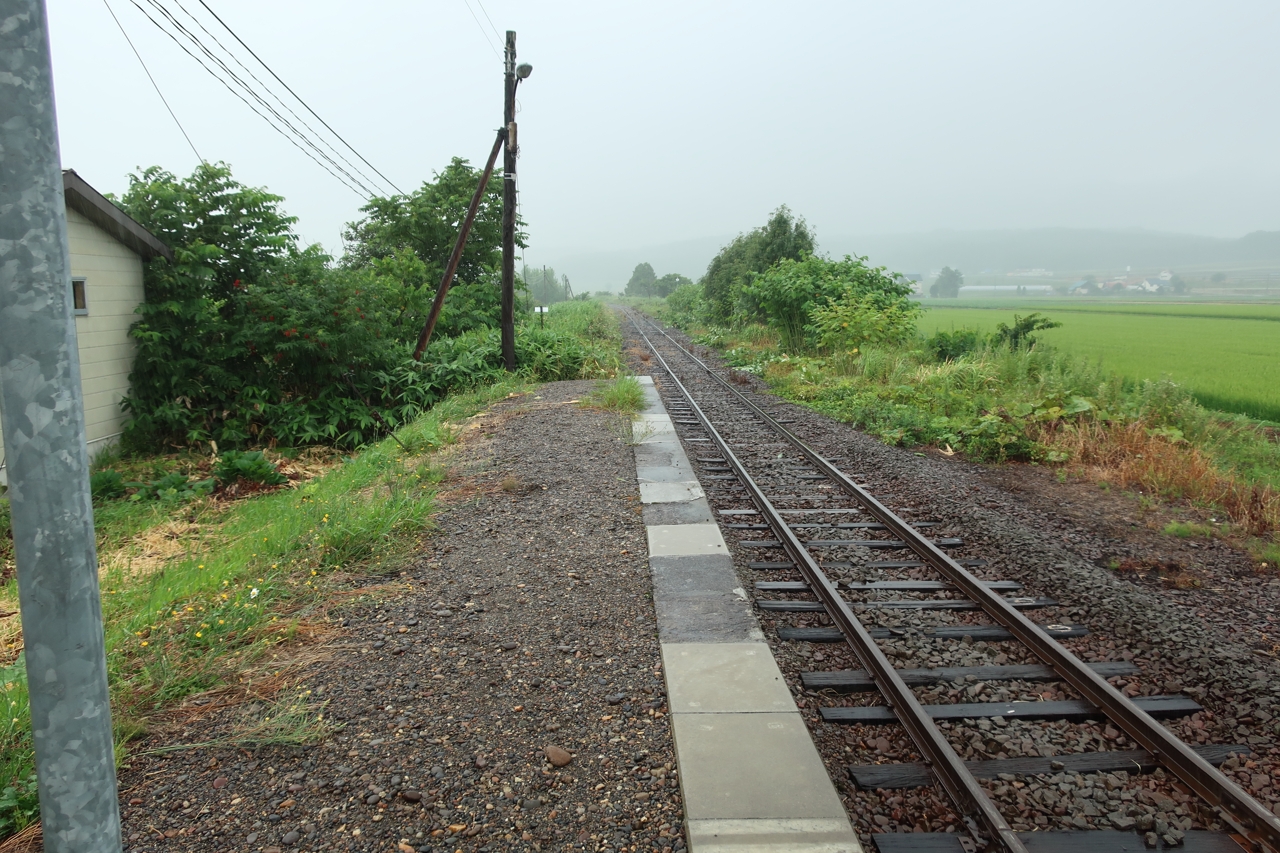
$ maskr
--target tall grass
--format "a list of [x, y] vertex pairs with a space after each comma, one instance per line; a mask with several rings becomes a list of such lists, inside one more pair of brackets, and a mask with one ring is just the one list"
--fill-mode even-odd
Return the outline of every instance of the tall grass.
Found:
[[987, 346], [950, 361], [937, 361], [922, 348], [866, 348], [855, 354], [797, 356], [780, 352], [776, 336], [759, 326], [739, 329], [709, 329], [697, 334], [697, 340], [720, 347], [731, 364], [762, 375], [777, 392], [838, 419], [850, 422], [892, 444], [947, 446], [985, 460], [1019, 459], [1075, 466], [1109, 482], [1221, 508], [1240, 529], [1262, 536], [1280, 529], [1280, 445], [1266, 427], [1239, 415], [1226, 415], [1201, 406], [1185, 387], [1168, 380], [1135, 382], [1107, 370], [1097, 362], [1046, 346], [1016, 350]]

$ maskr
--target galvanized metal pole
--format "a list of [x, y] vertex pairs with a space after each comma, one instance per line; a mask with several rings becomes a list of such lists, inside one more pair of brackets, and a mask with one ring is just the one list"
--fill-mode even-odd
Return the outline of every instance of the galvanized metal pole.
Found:
[[46, 12], [43, 0], [4, 0], [0, 7], [0, 398], [34, 744], [45, 851], [56, 853], [112, 853], [121, 850], [119, 814], [78, 355], [70, 295], [70, 270]]

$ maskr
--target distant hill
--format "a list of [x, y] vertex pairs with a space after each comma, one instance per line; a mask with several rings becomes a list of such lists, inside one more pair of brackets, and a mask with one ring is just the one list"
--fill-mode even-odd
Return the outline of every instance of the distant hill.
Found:
[[1015, 231], [938, 231], [918, 234], [876, 235], [823, 239], [822, 249], [834, 255], [853, 253], [870, 256], [871, 262], [901, 271], [927, 271], [950, 265], [966, 272], [1001, 271], [1029, 268], [1069, 271], [1118, 270], [1131, 265], [1134, 269], [1249, 266], [1280, 262], [1280, 232], [1255, 232], [1237, 240], [1151, 231], [1053, 228]]
[[[1280, 268], [1280, 232], [1257, 231], [1240, 238], [1219, 238], [1142, 230], [1048, 228], [1021, 230], [964, 231], [942, 230], [911, 234], [825, 236], [820, 233], [819, 251], [836, 256], [849, 254], [868, 255], [870, 262], [900, 272], [928, 272], [948, 265], [969, 274], [1039, 268], [1062, 272], [1119, 271], [1130, 265], [1136, 271], [1156, 269], [1220, 268], [1225, 269], [1273, 265]], [[637, 263], [648, 261], [659, 275], [677, 271], [697, 281], [719, 249], [733, 238], [729, 234], [637, 248], [595, 252], [549, 253], [536, 259], [569, 276], [576, 292], [622, 289]]]

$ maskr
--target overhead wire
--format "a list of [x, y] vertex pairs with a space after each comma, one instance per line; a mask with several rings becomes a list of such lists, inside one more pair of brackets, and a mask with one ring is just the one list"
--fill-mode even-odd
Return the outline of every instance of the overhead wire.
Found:
[[[369, 186], [367, 181], [353, 175], [322, 150], [312, 139], [297, 129], [256, 91], [246, 83], [192, 32], [188, 29], [165, 7], [157, 0], [145, 0], [155, 9], [198, 49], [216, 64], [250, 96], [269, 112], [295, 136], [359, 188], [358, 192], [362, 192], [368, 196], [378, 195]], [[218, 75], [206, 66], [211, 73]]]
[[335, 130], [269, 66], [245, 42], [204, 0], [198, 1], [218, 22], [274, 78], [327, 129], [362, 161], [389, 185], [402, 195], [404, 191], [388, 178]]
[[198, 159], [202, 164], [206, 162], [195, 147], [191, 138], [176, 115], [122, 24], [107, 0], [103, 0], [104, 4], [135, 56], [138, 60], [150, 82], [173, 120]]
[[278, 126], [269, 118], [261, 112], [247, 99], [203, 60], [189, 49], [178, 37], [158, 21], [136, 0], [129, 1], [158, 29], [167, 36], [230, 92], [242, 101], [258, 116], [334, 178], [357, 194], [367, 197], [373, 194], [366, 188], [358, 189], [356, 185], [358, 181], [342, 177], [299, 143], [295, 138]]
[[475, 21], [485, 40], [488, 44], [495, 55], [501, 58], [501, 56], [486, 32], [483, 25], [477, 16], [471, 6], [469, 0], [463, 0], [464, 4]]
[[228, 56], [242, 69], [268, 94], [295, 119], [340, 159], [368, 185], [378, 184], [331, 144], [324, 136], [301, 117], [231, 51], [212, 33], [207, 29], [201, 21], [186, 8], [180, 0], [174, 0], [179, 9], [185, 14]]
[[482, 0], [476, 0], [477, 5], [479, 6], [495, 35], [499, 40], [500, 42], [503, 41], [503, 37], [494, 24], [483, 4]]

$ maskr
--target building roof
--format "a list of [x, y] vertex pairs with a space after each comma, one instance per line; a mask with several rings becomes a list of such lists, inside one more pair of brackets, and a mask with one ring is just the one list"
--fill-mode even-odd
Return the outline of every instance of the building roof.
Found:
[[63, 173], [66, 207], [79, 213], [104, 230], [125, 246], [147, 260], [160, 256], [172, 261], [173, 253], [171, 249], [140, 224], [129, 216], [80, 177], [74, 170], [66, 169]]

